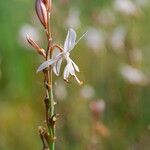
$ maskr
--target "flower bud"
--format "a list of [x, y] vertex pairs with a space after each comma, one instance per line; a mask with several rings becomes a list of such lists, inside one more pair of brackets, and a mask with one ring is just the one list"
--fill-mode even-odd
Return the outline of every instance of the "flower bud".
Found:
[[49, 13], [51, 11], [52, 1], [50, 0], [43, 0], [43, 4], [44, 3], [47, 10]]
[[36, 0], [35, 8], [36, 10], [37, 15], [39, 19], [45, 28], [47, 28], [48, 21], [47, 18], [47, 10], [44, 2], [42, 1], [44, 0]]
[[45, 50], [39, 47], [39, 45], [28, 36], [27, 35], [27, 40], [30, 45], [37, 50], [38, 53], [44, 57], [46, 57], [46, 55]]

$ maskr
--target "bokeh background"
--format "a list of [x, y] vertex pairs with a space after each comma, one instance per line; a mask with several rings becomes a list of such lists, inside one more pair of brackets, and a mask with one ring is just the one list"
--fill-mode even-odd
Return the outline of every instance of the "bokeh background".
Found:
[[[52, 31], [54, 42], [63, 45], [68, 27], [75, 28], [79, 38], [85, 31], [89, 31], [86, 36], [76, 47], [71, 53], [71, 57], [79, 66], [81, 71], [77, 76], [85, 82], [81, 87], [71, 78], [71, 84], [65, 84], [61, 76], [58, 78], [54, 77], [54, 83], [55, 101], [57, 101], [57, 106], [56, 111], [60, 114], [60, 118], [57, 123], [57, 135], [56, 150], [150, 150], [150, 82], [149, 78], [150, 72], [150, 4], [149, 0], [57, 0], [53, 0], [53, 8], [51, 24], [52, 24]], [[37, 131], [37, 127], [44, 124], [44, 107], [43, 100], [45, 92], [43, 85], [43, 77], [42, 73], [36, 74], [36, 70], [43, 60], [36, 53], [27, 43], [25, 39], [27, 33], [31, 35], [39, 44], [45, 48], [46, 40], [43, 30], [35, 14], [34, 5], [34, 0], [6, 0], [0, 2], [0, 150], [38, 150], [43, 148]]]

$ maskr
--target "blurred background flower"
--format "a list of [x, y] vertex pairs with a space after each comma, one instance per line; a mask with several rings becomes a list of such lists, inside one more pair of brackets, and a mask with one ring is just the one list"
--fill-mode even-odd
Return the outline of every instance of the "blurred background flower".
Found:
[[68, 94], [67, 95], [67, 91], [65, 83], [61, 81], [56, 81], [55, 84], [54, 92], [57, 100], [65, 100], [66, 99]]
[[80, 18], [80, 13], [78, 9], [74, 8], [71, 8], [69, 11], [69, 13], [65, 23], [67, 28], [72, 28], [76, 29], [80, 27], [80, 20], [79, 16]]
[[136, 14], [138, 11], [138, 7], [135, 5], [137, 4], [130, 0], [115, 0], [114, 5], [115, 9], [122, 13], [126, 15], [136, 15]]
[[103, 32], [104, 31], [99, 31], [99, 30], [93, 27], [89, 27], [87, 30], [87, 34], [85, 38], [86, 42], [86, 45], [92, 50], [94, 51], [92, 52], [99, 53], [101, 51], [102, 51], [106, 48], [104, 47], [105, 45], [105, 36]]
[[112, 38], [111, 36], [110, 41], [112, 48], [115, 50], [113, 51], [120, 52], [121, 52], [122, 49], [124, 49], [125, 43], [125, 39], [127, 32], [123, 26], [117, 26], [114, 30], [112, 34]]
[[81, 89], [81, 91], [80, 92], [82, 97], [86, 99], [90, 99], [94, 97], [95, 91], [93, 87], [89, 85], [84, 85]]
[[144, 85], [149, 83], [148, 79], [141, 70], [134, 68], [130, 66], [126, 66], [128, 65], [124, 66], [121, 68], [121, 73], [124, 79], [128, 81], [129, 83], [134, 84], [140, 85]]

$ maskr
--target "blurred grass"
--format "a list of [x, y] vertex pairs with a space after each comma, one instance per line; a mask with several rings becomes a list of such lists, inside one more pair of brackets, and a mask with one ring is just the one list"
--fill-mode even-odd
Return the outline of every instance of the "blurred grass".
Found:
[[[95, 96], [88, 101], [80, 95], [80, 90], [83, 89], [74, 83], [67, 85], [68, 97], [63, 101], [58, 101], [57, 110], [61, 115], [61, 117], [57, 124], [57, 149], [66, 150], [86, 150], [92, 142], [91, 130], [92, 126], [92, 117], [89, 108], [90, 100], [104, 99], [106, 103], [106, 109], [103, 116], [102, 121], [110, 131], [110, 136], [106, 138], [98, 135], [96, 138], [98, 142], [97, 150], [103, 149], [104, 150], [150, 150], [149, 134], [150, 118], [149, 84], [145, 86], [132, 85], [124, 80], [118, 71], [121, 65], [128, 62], [128, 58], [124, 55], [118, 55], [107, 45], [106, 50], [103, 54], [99, 53], [96, 54], [82, 42], [75, 48], [72, 57], [80, 67], [81, 72], [79, 75], [85, 84], [91, 85], [95, 90]], [[34, 51], [21, 46], [18, 41], [20, 28], [25, 24], [31, 24], [38, 28], [42, 37], [43, 36], [42, 29], [38, 21], [33, 20], [34, 8], [34, 1], [26, 0], [15, 0], [9, 1], [7, 0], [0, 3], [0, 57], [1, 63], [0, 67], [1, 71], [0, 86], [0, 150], [26, 150], [41, 149], [41, 144], [37, 132], [37, 126], [44, 124], [44, 108], [42, 100], [44, 95], [44, 89], [42, 83], [43, 75], [35, 73], [37, 68], [41, 61]], [[80, 10], [81, 26], [77, 31], [83, 33], [89, 26], [93, 26], [99, 29], [103, 28], [110, 34], [114, 27], [122, 24], [127, 27], [128, 31], [127, 43], [126, 48], [129, 49], [133, 46], [141, 48], [141, 52], [143, 57], [142, 61], [137, 65], [145, 74], [149, 75], [150, 55], [149, 46], [150, 36], [149, 32], [150, 20], [150, 7], [143, 9], [140, 17], [125, 17], [116, 12], [117, 20], [115, 26], [106, 27], [102, 27], [93, 16], [98, 11], [108, 9], [112, 10], [112, 1], [108, 0], [82, 1], [78, 0], [74, 1], [73, 0], [64, 5], [60, 0], [54, 2], [54, 9], [52, 21], [53, 33], [55, 42], [64, 41], [66, 30], [63, 24], [70, 8], [74, 7]]]

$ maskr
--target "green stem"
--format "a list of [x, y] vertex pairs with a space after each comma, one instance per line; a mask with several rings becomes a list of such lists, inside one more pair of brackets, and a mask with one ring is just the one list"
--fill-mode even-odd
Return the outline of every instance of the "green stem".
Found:
[[[48, 118], [47, 118], [48, 120], [47, 125], [49, 132], [50, 138], [49, 145], [49, 149], [51, 150], [55, 150], [55, 125], [53, 125], [52, 121], [55, 111], [54, 112], [54, 107], [55, 103], [54, 105], [53, 89], [53, 84], [52, 71], [52, 67], [50, 66], [48, 71], [47, 74], [47, 82], [49, 85], [48, 89], [47, 90], [49, 98], [48, 101], [49, 99], [48, 105], [49, 103], [48, 109], [48, 113], [47, 111]], [[47, 52], [47, 58], [46, 58], [47, 60], [52, 58], [52, 51], [51, 46], [52, 46], [51, 44], [52, 40], [51, 33], [50, 24], [48, 20], [47, 36], [48, 43]], [[50, 17], [47, 11], [47, 16], [48, 18], [46, 19], [50, 20]], [[50, 122], [49, 120], [51, 120], [51, 124]]]
[[[55, 112], [54, 108], [55, 102], [54, 104], [53, 90], [53, 85], [52, 80], [53, 82], [52, 73], [52, 68], [50, 68], [50, 79], [51, 83], [50, 88], [50, 114], [51, 118], [54, 116]], [[51, 133], [50, 131], [51, 139], [50, 146], [50, 150], [54, 150], [55, 148], [55, 125], [50, 124], [52, 125], [50, 126], [51, 130]]]

